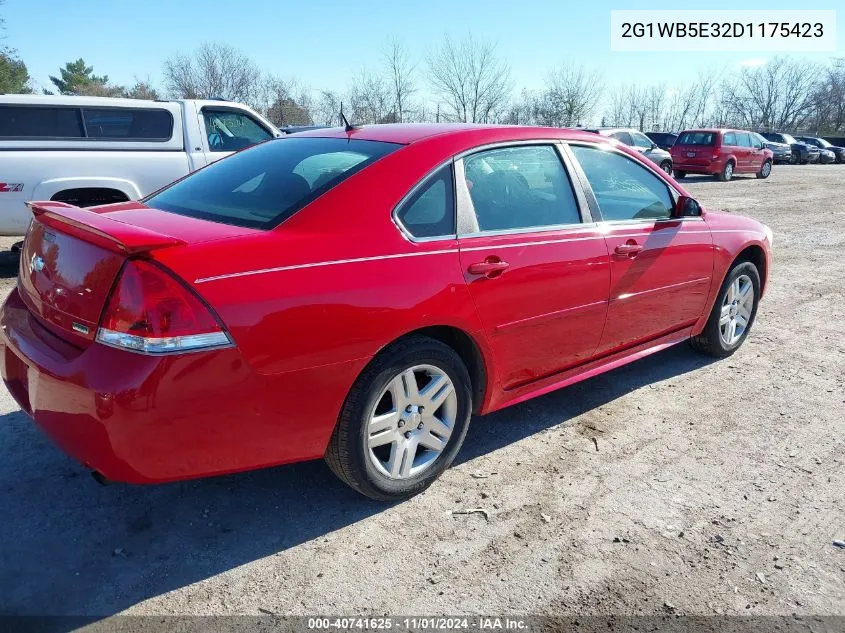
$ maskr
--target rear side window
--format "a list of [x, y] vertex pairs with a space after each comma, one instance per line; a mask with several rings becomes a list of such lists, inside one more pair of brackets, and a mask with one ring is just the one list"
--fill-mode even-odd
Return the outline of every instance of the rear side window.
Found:
[[401, 147], [397, 144], [372, 141], [331, 138], [307, 138], [291, 136], [262, 144], [214, 163], [145, 200], [146, 205], [181, 215], [252, 228], [271, 228], [344, 180], [384, 156]]
[[67, 108], [34, 106], [0, 106], [0, 138], [31, 139], [45, 138], [50, 139], [58, 138], [73, 139], [84, 138], [82, 123], [79, 108]]
[[752, 139], [749, 134], [744, 132], [739, 132], [741, 133], [737, 133], [738, 146], [749, 148], [753, 147]]
[[417, 238], [423, 238], [455, 236], [456, 232], [455, 216], [454, 185], [452, 168], [451, 163], [439, 170], [422, 185], [401, 207], [396, 216], [408, 233]]
[[634, 143], [632, 136], [628, 132], [620, 131], [620, 132], [611, 133], [611, 137], [631, 147]]
[[173, 119], [169, 111], [158, 109], [101, 108], [85, 108], [83, 112], [87, 137], [97, 139], [114, 139], [154, 141], [165, 141], [171, 139], [173, 124]]
[[537, 146], [520, 146], [492, 149], [474, 154], [464, 159], [465, 178], [480, 231], [502, 231], [581, 223], [579, 210], [571, 184], [555, 148], [547, 145]]
[[678, 145], [690, 145], [711, 146], [715, 144], [715, 134], [711, 132], [691, 132], [683, 132], [678, 138], [675, 144]]
[[735, 133], [732, 132], [728, 132], [724, 134], [723, 144], [729, 146], [736, 146], [738, 145], [737, 141], [737, 137]]

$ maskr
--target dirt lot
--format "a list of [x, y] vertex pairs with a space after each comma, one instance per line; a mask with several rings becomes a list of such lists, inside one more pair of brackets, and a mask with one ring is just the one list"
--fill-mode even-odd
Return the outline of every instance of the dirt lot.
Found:
[[[682, 345], [616, 371], [473, 422], [458, 464], [425, 494], [392, 507], [369, 502], [340, 485], [320, 462], [193, 482], [154, 487], [100, 486], [39, 433], [2, 390], [0, 409], [0, 613], [25, 614], [350, 614], [363, 613], [606, 614], [845, 614], [845, 551], [831, 544], [845, 536], [845, 166], [778, 167], [767, 182], [745, 177], [727, 184], [691, 177], [685, 182], [706, 207], [750, 214], [773, 227], [775, 262], [770, 288], [747, 344], [731, 359], [711, 363]], [[6, 265], [3, 294], [14, 284], [14, 272]], [[484, 508], [489, 514], [453, 515], [466, 508]]]

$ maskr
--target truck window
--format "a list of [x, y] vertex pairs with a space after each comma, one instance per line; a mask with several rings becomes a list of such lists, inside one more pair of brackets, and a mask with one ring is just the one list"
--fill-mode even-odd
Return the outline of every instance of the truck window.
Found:
[[205, 108], [202, 110], [208, 141], [209, 150], [213, 152], [232, 152], [273, 138], [273, 134], [258, 123], [246, 113], [229, 110]]
[[48, 107], [40, 106], [7, 106], [0, 106], [0, 138], [11, 139], [75, 139], [84, 137], [79, 108]]
[[169, 141], [172, 135], [173, 121], [172, 115], [167, 110], [159, 109], [106, 108], [83, 108], [83, 114], [88, 138], [101, 139], [114, 139], [148, 141]]

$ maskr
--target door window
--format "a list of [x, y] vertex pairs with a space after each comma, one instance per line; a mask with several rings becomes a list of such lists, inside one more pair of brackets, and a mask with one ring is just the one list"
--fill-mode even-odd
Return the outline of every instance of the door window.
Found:
[[273, 138], [272, 134], [246, 113], [234, 111], [204, 108], [202, 109], [208, 142], [209, 150], [213, 152], [232, 152]]
[[731, 132], [728, 132], [724, 134], [723, 144], [727, 146], [736, 146], [738, 145], [737, 141], [737, 137], [735, 133]]
[[737, 135], [737, 139], [739, 146], [747, 148], [753, 147], [753, 143], [749, 134], [745, 132], [738, 132]]
[[632, 136], [627, 132], [622, 131], [611, 134], [611, 137], [631, 147], [634, 143]]
[[654, 143], [647, 137], [643, 134], [638, 132], [631, 132], [630, 135], [633, 141], [633, 146], [639, 148], [646, 149], [646, 150], [650, 149]]
[[665, 219], [670, 217], [673, 204], [673, 200], [665, 183], [647, 169], [633, 160], [614, 151], [609, 151], [595, 147], [574, 145], [572, 149], [584, 172], [597, 200], [603, 220], [616, 221], [648, 219]]
[[450, 163], [438, 171], [402, 205], [396, 216], [408, 233], [418, 238], [454, 236], [456, 232], [455, 225], [455, 211], [452, 167]]
[[556, 149], [548, 145], [535, 146], [520, 146], [492, 149], [473, 154], [463, 159], [466, 182], [480, 231], [496, 231], [545, 227], [581, 223], [581, 217], [573, 189]]

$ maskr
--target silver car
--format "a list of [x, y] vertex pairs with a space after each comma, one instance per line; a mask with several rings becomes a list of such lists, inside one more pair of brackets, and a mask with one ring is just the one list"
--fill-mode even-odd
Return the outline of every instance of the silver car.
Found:
[[616, 139], [625, 144], [640, 152], [654, 163], [659, 166], [661, 170], [670, 175], [672, 174], [672, 159], [670, 153], [660, 148], [652, 141], [641, 132], [632, 128], [595, 128], [585, 130]]

